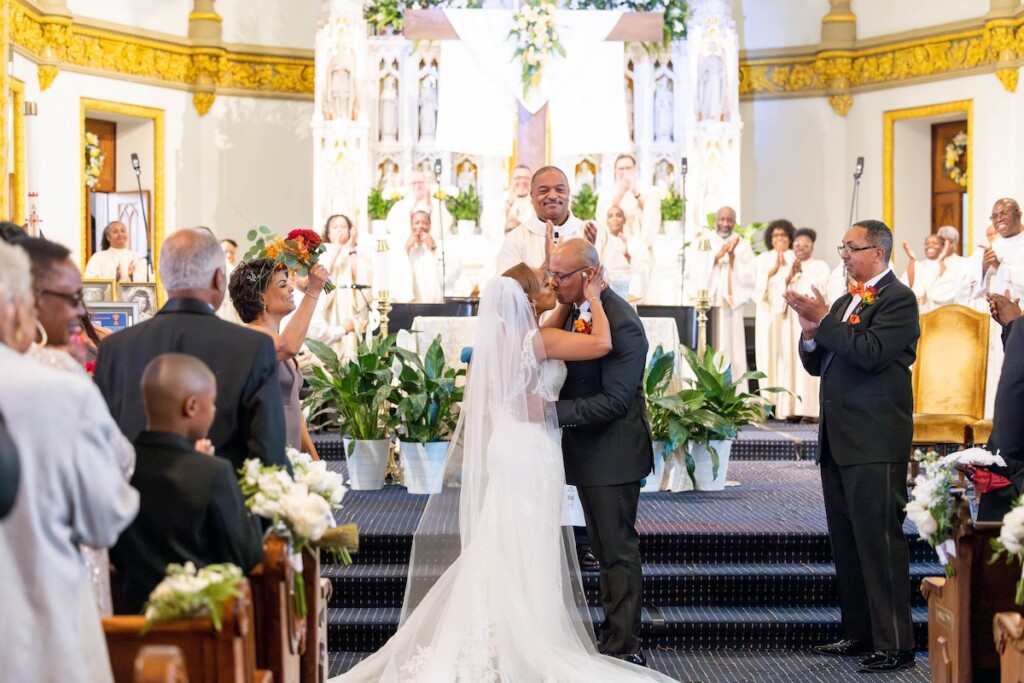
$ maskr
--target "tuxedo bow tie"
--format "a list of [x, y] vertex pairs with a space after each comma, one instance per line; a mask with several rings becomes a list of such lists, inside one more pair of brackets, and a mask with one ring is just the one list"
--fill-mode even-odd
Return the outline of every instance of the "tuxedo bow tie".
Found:
[[867, 290], [864, 284], [860, 282], [853, 282], [849, 284], [849, 293], [853, 296], [863, 296]]

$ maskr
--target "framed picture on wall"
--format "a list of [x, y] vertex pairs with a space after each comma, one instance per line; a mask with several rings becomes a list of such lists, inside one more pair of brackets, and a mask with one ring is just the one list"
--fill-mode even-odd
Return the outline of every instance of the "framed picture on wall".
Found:
[[119, 285], [119, 294], [118, 299], [123, 303], [138, 302], [140, 319], [145, 320], [155, 315], [158, 309], [157, 292], [157, 284], [152, 282], [141, 282], [129, 283], [125, 282]]
[[140, 321], [140, 306], [137, 300], [129, 303], [121, 302], [107, 302], [89, 303], [87, 307], [93, 324], [113, 332], [117, 332], [133, 325]]
[[114, 279], [95, 279], [83, 278], [82, 283], [83, 300], [88, 304], [100, 302], [114, 302], [118, 300], [117, 295], [117, 285]]

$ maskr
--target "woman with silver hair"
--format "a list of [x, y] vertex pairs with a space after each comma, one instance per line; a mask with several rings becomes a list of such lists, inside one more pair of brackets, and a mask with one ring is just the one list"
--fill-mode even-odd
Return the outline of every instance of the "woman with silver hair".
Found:
[[112, 545], [138, 512], [138, 498], [108, 447], [118, 431], [96, 386], [86, 377], [27, 360], [23, 355], [35, 338], [35, 313], [30, 262], [23, 249], [0, 242], [0, 377], [0, 408], [12, 441], [20, 456], [21, 486], [11, 512], [0, 527], [0, 554], [8, 565], [0, 575], [0, 604], [4, 604], [4, 619], [0, 620], [0, 661], [4, 662], [5, 680], [70, 680], [113, 681], [99, 614], [79, 547], [80, 543], [106, 548]]

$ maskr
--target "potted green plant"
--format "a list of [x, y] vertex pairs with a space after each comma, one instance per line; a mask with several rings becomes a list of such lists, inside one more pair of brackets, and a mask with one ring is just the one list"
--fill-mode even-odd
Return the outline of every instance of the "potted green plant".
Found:
[[385, 221], [390, 210], [400, 197], [397, 192], [386, 195], [384, 189], [378, 185], [370, 190], [367, 200], [367, 214], [371, 222], [371, 226], [372, 234], [381, 235], [386, 233]]
[[661, 213], [663, 234], [673, 236], [678, 236], [681, 232], [681, 225], [684, 206], [684, 201], [673, 185], [661, 200]]
[[481, 215], [481, 200], [472, 184], [461, 190], [456, 194], [447, 197], [446, 204], [451, 215], [457, 222], [457, 230], [459, 235], [470, 235], [475, 234], [477, 223]]
[[666, 396], [674, 373], [675, 352], [666, 352], [660, 344], [653, 352], [645, 372], [644, 383], [646, 406], [651, 433], [654, 456], [653, 469], [640, 492], [655, 492], [661, 490], [666, 460], [674, 451], [670, 444], [669, 422], [670, 410], [657, 401]]
[[314, 366], [309, 381], [313, 392], [329, 410], [336, 412], [336, 420], [344, 429], [345, 449], [352, 489], [358, 490], [379, 490], [383, 487], [390, 446], [390, 437], [394, 424], [390, 411], [396, 400], [395, 371], [392, 367], [396, 360], [396, 335], [391, 335], [369, 342], [361, 341], [355, 358], [343, 363], [331, 348], [323, 343], [307, 339], [305, 343], [324, 366]]
[[579, 189], [578, 193], [572, 197], [571, 208], [573, 215], [582, 220], [594, 220], [596, 215], [598, 196], [591, 185], [584, 183]]
[[463, 388], [458, 385], [458, 379], [465, 375], [465, 370], [447, 367], [440, 334], [432, 342], [422, 358], [416, 353], [402, 349], [396, 349], [402, 365], [398, 378], [398, 401], [396, 405], [397, 430], [400, 438], [405, 485], [410, 493], [427, 494], [440, 492], [443, 485], [444, 465], [449, 439], [455, 429], [457, 418], [454, 408], [463, 399]]
[[[741, 387], [748, 380], [766, 378], [763, 372], [751, 371], [732, 379], [729, 367], [709, 345], [701, 358], [693, 350], [684, 347], [683, 351], [694, 378], [683, 378], [692, 387], [681, 393], [680, 400], [687, 405], [687, 410], [675, 414], [680, 423], [676, 427], [687, 432], [682, 448], [688, 474], [696, 490], [720, 490], [724, 487], [732, 443], [736, 437], [740, 426], [761, 423], [771, 414], [772, 403], [761, 395], [742, 391]], [[766, 387], [760, 391], [775, 393], [786, 390], [778, 387]]]

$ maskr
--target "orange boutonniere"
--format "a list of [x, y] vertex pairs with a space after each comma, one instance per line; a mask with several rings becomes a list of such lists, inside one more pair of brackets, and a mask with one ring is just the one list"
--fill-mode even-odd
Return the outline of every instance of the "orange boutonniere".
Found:
[[860, 318], [856, 313], [852, 313], [848, 319], [848, 323], [852, 326], [860, 323]]
[[864, 287], [861, 297], [861, 303], [864, 305], [871, 305], [877, 300], [878, 290], [873, 286]]
[[574, 331], [578, 333], [587, 334], [591, 334], [592, 328], [591, 322], [592, 318], [592, 314], [588, 311], [581, 311], [578, 319], [573, 324]]

